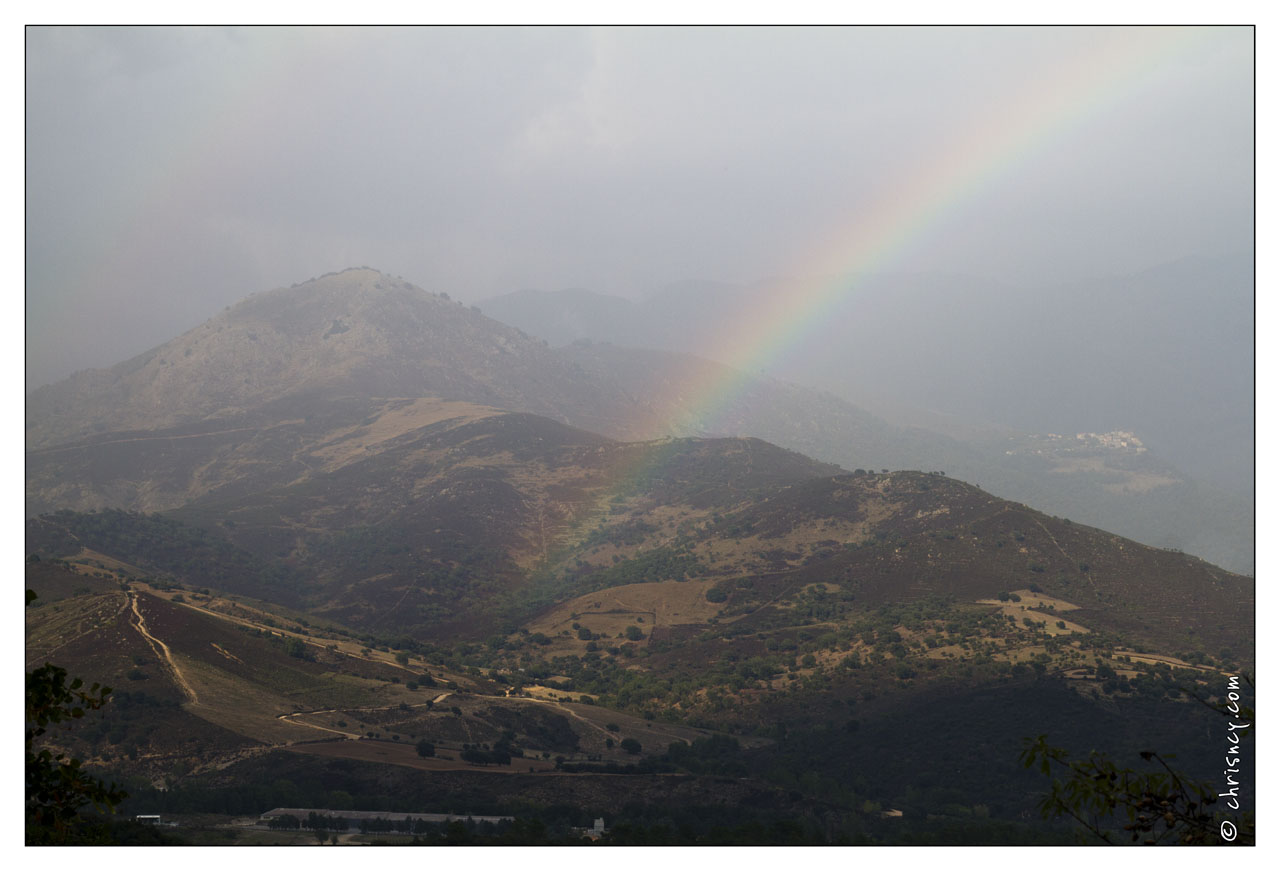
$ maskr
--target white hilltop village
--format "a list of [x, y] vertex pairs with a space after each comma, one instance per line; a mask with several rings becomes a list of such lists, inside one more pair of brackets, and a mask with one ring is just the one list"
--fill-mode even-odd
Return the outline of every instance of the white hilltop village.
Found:
[[1052, 433], [1018, 437], [1013, 439], [1023, 443], [1005, 451], [1006, 455], [1024, 454], [1047, 455], [1059, 455], [1073, 453], [1090, 453], [1102, 451], [1114, 453], [1144, 454], [1147, 449], [1141, 440], [1134, 432], [1121, 430], [1101, 433], [1087, 432], [1078, 433], [1073, 437]]

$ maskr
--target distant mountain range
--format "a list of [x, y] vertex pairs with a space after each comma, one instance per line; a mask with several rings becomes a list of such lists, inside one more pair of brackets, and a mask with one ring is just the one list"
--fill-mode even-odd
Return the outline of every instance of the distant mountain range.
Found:
[[[886, 464], [941, 468], [1009, 498], [1117, 531], [1154, 545], [1186, 550], [1238, 571], [1253, 572], [1252, 262], [1239, 258], [1193, 258], [1130, 276], [1035, 293], [960, 275], [880, 275], [859, 277], [796, 347], [777, 361], [771, 375], [827, 391], [872, 413], [907, 447], [905, 461], [886, 444]], [[485, 313], [581, 355], [590, 343], [706, 354], [719, 330], [771, 294], [788, 292], [785, 285], [736, 286], [712, 282], [684, 282], [637, 303], [586, 291], [521, 291], [482, 302]], [[1047, 434], [1103, 433], [1132, 430], [1148, 448], [1140, 458], [1099, 452], [1092, 467], [1023, 450]], [[843, 465], [877, 462], [845, 441], [800, 445], [755, 421], [741, 430]]]
[[[1239, 572], [1252, 572], [1253, 524], [1250, 504], [1191, 479], [1147, 449], [1139, 454], [1096, 444], [1087, 454], [1056, 455], [1057, 446], [1010, 430], [985, 429], [948, 435], [934, 427], [894, 425], [835, 396], [774, 379], [737, 374], [733, 401], [719, 411], [713, 432], [687, 422], [700, 385], [730, 381], [731, 370], [696, 356], [578, 341], [559, 349], [459, 304], [372, 270], [353, 269], [290, 288], [255, 295], [187, 334], [111, 369], [84, 372], [28, 395], [27, 441], [32, 453], [28, 489], [30, 510], [108, 507], [154, 510], [179, 504], [149, 488], [113, 490], [101, 483], [69, 483], [60, 452], [40, 453], [67, 442], [101, 440], [103, 435], [223, 420], [230, 429], [247, 411], [287, 397], [332, 396], [433, 397], [537, 414], [624, 441], [707, 435], [753, 436], [846, 468], [938, 470], [1057, 515], [1109, 529], [1156, 546], [1184, 550]], [[47, 457], [56, 479], [46, 488], [41, 457]]]
[[[1083, 749], [1194, 748], [1216, 716], [1182, 694], [1223, 697], [1227, 675], [1253, 668], [1253, 581], [1203, 561], [1009, 501], [957, 479], [957, 470], [993, 461], [974, 445], [922, 429], [896, 427], [831, 396], [679, 354], [580, 343], [557, 349], [471, 309], [363, 267], [254, 296], [183, 336], [110, 370], [82, 373], [28, 397], [27, 584], [41, 596], [28, 612], [26, 656], [123, 689], [119, 703], [59, 745], [134, 780], [138, 814], [176, 806], [225, 812], [247, 798], [286, 808], [369, 802], [405, 769], [430, 775], [434, 799], [404, 785], [420, 810], [465, 798], [501, 814], [570, 806], [580, 815], [687, 816], [689, 837], [776, 843], [797, 825], [812, 842], [906, 838], [902, 825], [944, 840], [1065, 838], [1063, 829], [1032, 824], [1039, 780], [1016, 762], [1020, 739], [1050, 732]], [[1003, 439], [998, 461], [1029, 480], [1052, 475], [1117, 499], [1192, 492], [1127, 433], [1082, 438]], [[732, 377], [741, 383], [711, 432], [671, 432], [671, 420], [695, 420], [696, 386]], [[765, 834], [713, 835], [726, 803]], [[905, 733], [917, 736], [891, 764], [883, 749]]]
[[[1253, 368], [1253, 263], [1251, 255], [1188, 258], [1136, 273], [1075, 284], [1020, 288], [961, 274], [873, 274], [822, 283], [847, 285], [805, 329], [804, 339], [774, 363], [773, 375], [828, 389], [855, 402], [866, 396], [1031, 433], [1133, 430], [1159, 453], [1195, 477], [1233, 491], [1252, 490]], [[484, 313], [562, 346], [580, 339], [714, 356], [716, 332], [769, 297], [796, 295], [805, 282], [774, 281], [745, 286], [705, 281], [674, 284], [636, 302], [584, 290], [554, 291], [525, 290], [482, 301]]]
[[[435, 553], [487, 550], [488, 583], [515, 588], [526, 571], [550, 571], [631, 499], [658, 499], [648, 510], [669, 510], [673, 496], [700, 510], [743, 510], [745, 495], [832, 474], [885, 475], [913, 460], [979, 470], [990, 460], [972, 446], [920, 429], [896, 428], [833, 397], [767, 379], [752, 379], [717, 421], [734, 437], [675, 438], [661, 427], [678, 414], [686, 386], [723, 367], [685, 355], [576, 344], [554, 350], [477, 312], [369, 269], [354, 269], [250, 298], [193, 331], [112, 370], [86, 373], [31, 394], [28, 417], [28, 512], [33, 515], [63, 510], [160, 511], [217, 534], [258, 559], [280, 560], [311, 578], [307, 591], [282, 589], [276, 593], [362, 625], [371, 599], [404, 601]], [[1028, 481], [1039, 475], [1083, 483], [1089, 495], [1128, 503], [1190, 488], [1171, 468], [1149, 459], [1136, 436], [1003, 441], [1001, 462]], [[375, 581], [363, 554], [388, 548], [410, 562], [391, 559]], [[645, 518], [639, 542], [672, 537]], [[926, 467], [930, 487], [965, 487]], [[702, 533], [691, 529], [679, 535], [689, 549]], [[840, 455], [845, 467], [807, 458]], [[784, 447], [737, 433], [759, 431]], [[381, 619], [405, 624], [408, 610]], [[458, 612], [457, 602], [436, 608]]]

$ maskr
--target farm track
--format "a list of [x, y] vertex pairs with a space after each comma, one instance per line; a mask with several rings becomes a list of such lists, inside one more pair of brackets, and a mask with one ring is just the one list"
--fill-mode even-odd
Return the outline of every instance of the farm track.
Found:
[[47, 448], [28, 451], [32, 455], [53, 453], [74, 450], [85, 450], [102, 446], [126, 443], [149, 441], [170, 441], [200, 438], [246, 431], [258, 431], [260, 427], [242, 427], [233, 429], [183, 435], [153, 436], [144, 436], [107, 441], [88, 444], [80, 444]]
[[[360, 740], [364, 737], [357, 733], [346, 732], [339, 730], [306, 722], [298, 718], [327, 714], [339, 713], [339, 708], [310, 711], [305, 711], [279, 715], [277, 719], [292, 724], [322, 730], [339, 734], [351, 740]], [[378, 713], [400, 709], [400, 703], [382, 706], [368, 706], [344, 708], [340, 710], [349, 713], [365, 712], [370, 713]], [[451, 691], [442, 693], [428, 703], [421, 703], [408, 706], [412, 708], [429, 708], [453, 694]]]
[[192, 704], [199, 705], [199, 700], [198, 696], [174, 660], [170, 649], [166, 643], [150, 633], [140, 609], [136, 593], [129, 591], [128, 595], [133, 612], [137, 619], [135, 627], [166, 664], [173, 675], [175, 680], [189, 698]]
[[[222, 620], [247, 627], [298, 639], [314, 647], [325, 649], [326, 644], [315, 640], [310, 636], [282, 628], [270, 627], [255, 621], [223, 612], [202, 607], [189, 602], [185, 602], [180, 605], [195, 611]], [[419, 673], [415, 669], [401, 665], [393, 660], [370, 657], [343, 650], [343, 656], [393, 667], [415, 674]], [[333, 638], [329, 643], [335, 643], [341, 647], [343, 642]]]
[[[548, 705], [556, 708], [568, 715], [588, 725], [608, 738], [614, 738], [615, 734], [559, 702], [550, 700], [522, 697], [507, 697], [512, 701]], [[645, 733], [662, 736], [681, 741], [688, 741], [687, 736], [676, 734], [647, 723]]]
[[60, 641], [60, 643], [46, 651], [45, 656], [52, 657], [55, 652], [69, 645], [80, 638], [98, 631], [100, 627], [113, 620], [129, 608], [129, 604], [127, 600], [122, 601], [114, 613], [100, 620], [95, 619], [88, 629], [70, 636]]
[[612, 737], [612, 733], [588, 719], [580, 715], [571, 709], [555, 701], [540, 699], [514, 697], [513, 700], [521, 702], [549, 705], [558, 709], [602, 733], [607, 737]]
[[646, 609], [623, 602], [620, 598], [615, 597], [614, 602], [624, 609], [623, 613], [631, 613], [648, 615], [652, 618], [654, 628], [658, 627], [658, 615], [656, 610]]
[[[167, 644], [150, 632], [141, 611], [136, 593], [131, 591], [127, 593], [128, 603], [120, 608], [131, 606], [136, 619], [132, 624], [154, 650], [173, 675], [176, 682], [194, 705], [200, 704], [199, 697], [175, 661]], [[339, 735], [345, 740], [362, 740], [362, 735], [308, 722], [301, 718], [319, 714], [334, 713], [335, 709], [277, 715], [276, 719], [282, 722]], [[236, 624], [259, 629], [264, 627], [247, 619], [200, 607], [188, 602], [181, 605], [206, 615]], [[344, 652], [349, 657], [396, 667], [417, 674], [414, 670], [390, 661]], [[325, 646], [306, 636], [280, 629], [272, 628], [268, 630], [299, 639], [318, 647]], [[345, 709], [352, 711], [382, 712], [398, 708], [399, 704]], [[214, 643], [215, 650], [224, 657], [241, 663], [238, 658]], [[451, 696], [453, 691], [445, 691], [438, 694], [429, 704], [434, 705]], [[429, 707], [427, 702], [410, 707]]]
[[1127, 655], [1131, 660], [1152, 664], [1166, 664], [1177, 668], [1194, 670], [1208, 673], [1221, 674], [1226, 676], [1230, 673], [1207, 666], [1187, 662], [1172, 656], [1139, 652], [1122, 648], [1116, 648], [1112, 653], [1112, 659]]
[[244, 665], [243, 660], [226, 650], [216, 643], [211, 642], [211, 646], [221, 655], [225, 658], [239, 664]]
[[330, 710], [326, 711], [317, 711], [301, 713], [279, 715], [276, 719], [289, 724], [311, 728], [341, 735], [346, 739], [355, 740], [360, 740], [362, 736], [357, 733], [352, 733], [295, 719], [300, 716], [327, 713], [332, 713], [335, 711]]
[[[548, 705], [579, 721], [607, 738], [616, 738], [615, 734], [604, 727], [557, 701], [522, 697], [506, 697], [506, 701]], [[284, 722], [341, 735], [348, 740], [364, 740], [362, 735], [307, 722], [301, 718], [317, 715], [337, 713], [337, 708], [280, 715], [276, 718]], [[687, 736], [677, 734], [649, 724], [646, 733], [674, 740], [687, 741]], [[399, 705], [344, 708], [347, 713], [364, 712], [382, 712], [397, 709]], [[452, 692], [444, 692], [435, 697], [429, 705], [425, 703], [411, 706], [424, 708], [435, 705], [452, 695]], [[468, 724], [464, 721], [463, 726], [467, 728], [468, 736], [474, 740]], [[468, 770], [471, 766], [464, 766], [462, 770]]]
[[[1072, 562], [1072, 559], [1061, 546], [1056, 539], [1040, 520], [1036, 519], [1034, 521], [1038, 527], [1042, 530], [1062, 556]], [[1086, 572], [1085, 577], [1094, 593], [1095, 599], [1101, 600], [1101, 595], [1091, 575]]]

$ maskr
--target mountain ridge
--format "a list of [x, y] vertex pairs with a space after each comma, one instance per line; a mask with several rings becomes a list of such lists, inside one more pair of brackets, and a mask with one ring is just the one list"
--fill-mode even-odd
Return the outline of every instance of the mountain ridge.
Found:
[[[214, 430], [238, 426], [261, 405], [323, 395], [435, 398], [536, 414], [625, 441], [675, 436], [755, 436], [848, 468], [938, 468], [1009, 497], [1158, 545], [1199, 553], [1238, 571], [1252, 571], [1252, 552], [1243, 507], [1184, 481], [1181, 475], [1147, 454], [1135, 468], [1133, 458], [1101, 454], [1085, 465], [1049, 461], [1021, 451], [997, 433], [973, 442], [914, 426], [896, 426], [833, 395], [770, 378], [747, 375], [691, 355], [582, 341], [559, 349], [440, 295], [418, 289], [398, 278], [360, 267], [252, 296], [173, 341], [108, 369], [86, 372], [31, 393], [27, 403], [27, 445], [34, 451], [107, 439], [113, 434], [198, 426], [219, 421]], [[140, 507], [83, 480], [71, 489], [29, 494], [29, 505], [41, 510], [52, 507]], [[713, 420], [702, 421], [699, 400], [709, 383], [738, 385]], [[1154, 500], [1142, 490], [1153, 481], [1165, 481]]]
[[[1185, 549], [1240, 572], [1252, 573], [1254, 554], [1250, 433], [1248, 357], [1250, 267], [1248, 258], [1197, 258], [1082, 285], [1063, 286], [1035, 307], [1018, 288], [983, 282], [970, 276], [872, 275], [859, 277], [804, 344], [778, 362], [774, 373], [875, 415], [898, 444], [913, 444], [905, 464], [886, 449], [884, 465], [942, 469], [1012, 499], [1118, 531], [1153, 545]], [[635, 302], [580, 291], [570, 294], [528, 291], [481, 301], [486, 312], [575, 353], [616, 343], [687, 353], [771, 288], [764, 285], [738, 287], [703, 283]], [[1095, 465], [1032, 457], [1025, 448], [1053, 433], [1104, 432], [1134, 430], [1150, 448], [1142, 459], [1098, 453]], [[858, 456], [844, 444], [793, 441], [776, 429], [751, 433], [844, 465], [881, 465], [874, 457]], [[1019, 417], [1008, 410], [1019, 403], [1035, 407]], [[1147, 490], [1157, 479], [1162, 482], [1154, 499]], [[962, 332], [955, 324], [977, 322]]]
[[[247, 407], [294, 394], [321, 390], [389, 396], [424, 395], [422, 383], [442, 398], [461, 398], [461, 392], [500, 403], [519, 390], [522, 357], [537, 356], [543, 368], [557, 369], [556, 362], [537, 341], [448, 300], [367, 268], [353, 268], [286, 288], [253, 295], [176, 339], [107, 370], [91, 370], [28, 395], [28, 447], [37, 448], [66, 442], [95, 432], [168, 426], [240, 412]], [[495, 369], [518, 386], [504, 390], [491, 386], [499, 381]], [[73, 416], [88, 407], [91, 419], [78, 425]], [[444, 343], [455, 359], [440, 359]], [[486, 341], [474, 341], [479, 330], [486, 334]], [[479, 351], [467, 355], [469, 344]]]
[[[510, 810], [514, 785], [536, 803], [572, 803], [577, 814], [693, 814], [706, 794], [757, 795], [768, 821], [802, 806], [849, 831], [894, 832], [881, 809], [904, 807], [927, 828], [980, 818], [1033, 835], [1035, 779], [1017, 766], [1017, 741], [1066, 728], [1068, 741], [1115, 751], [1147, 738], [1181, 752], [1195, 746], [1210, 714], [1187, 697], [1223, 698], [1228, 675], [1252, 668], [1252, 581], [1200, 561], [1007, 501], [941, 472], [846, 469], [751, 436], [700, 432], [697, 437], [617, 438], [696, 411], [689, 384], [731, 371], [696, 358], [594, 344], [555, 350], [454, 303], [358, 270], [321, 279], [339, 301], [304, 300], [311, 287], [260, 295], [234, 316], [113, 373], [117, 391], [95, 399], [101, 432], [51, 438], [28, 452], [27, 580], [47, 602], [27, 611], [29, 661], [62, 657], [77, 674], [125, 688], [115, 706], [58, 745], [131, 778], [141, 814], [175, 807], [349, 807], [395, 772], [425, 780], [439, 803], [470, 796]], [[853, 407], [768, 379], [748, 379], [713, 427], [772, 427], [794, 442], [838, 431], [864, 450], [906, 451], [898, 431]], [[875, 759], [907, 717], [948, 725], [911, 750], [907, 769]], [[236, 390], [200, 403], [175, 372], [221, 365]], [[267, 771], [297, 776], [312, 799], [287, 798]], [[146, 381], [162, 357], [175, 371], [165, 385]], [[313, 308], [299, 323], [283, 301]]]

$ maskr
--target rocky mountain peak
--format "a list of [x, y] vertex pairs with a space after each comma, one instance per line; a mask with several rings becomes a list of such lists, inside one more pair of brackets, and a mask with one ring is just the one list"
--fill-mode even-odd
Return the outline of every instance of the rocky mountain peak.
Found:
[[362, 267], [329, 274], [288, 287], [255, 294], [175, 339], [109, 369], [82, 372], [28, 396], [27, 447], [38, 448], [104, 432], [164, 427], [237, 413], [287, 395], [317, 391], [389, 396], [474, 395], [465, 382], [488, 375], [502, 360], [541, 352], [543, 345], [460, 304], [373, 269]]

